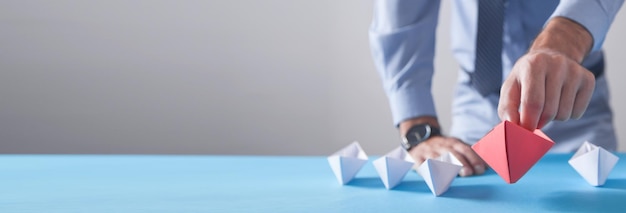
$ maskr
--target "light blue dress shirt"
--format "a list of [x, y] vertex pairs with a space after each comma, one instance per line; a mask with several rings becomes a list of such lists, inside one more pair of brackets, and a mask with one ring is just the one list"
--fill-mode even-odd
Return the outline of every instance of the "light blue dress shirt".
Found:
[[[437, 116], [431, 91], [432, 79], [434, 69], [433, 62], [435, 47], [435, 35], [440, 4], [440, 0], [376, 0], [373, 20], [369, 33], [373, 58], [383, 82], [383, 86], [389, 100], [394, 124], [398, 125], [403, 120], [426, 115]], [[503, 65], [503, 80], [507, 77], [514, 64], [529, 48], [533, 40], [550, 18], [559, 16], [566, 17], [579, 23], [589, 31], [594, 39], [593, 48], [582, 64], [587, 68], [603, 61], [602, 45], [608, 30], [624, 0], [506, 0], [505, 7], [502, 59]], [[452, 112], [452, 127], [448, 134], [470, 144], [474, 143], [500, 122], [497, 114], [498, 94], [482, 97], [470, 84], [469, 73], [474, 71], [476, 33], [478, 4], [477, 0], [455, 0], [452, 4], [451, 42], [454, 56], [460, 66]], [[557, 121], [551, 122], [542, 129], [557, 143], [550, 151], [557, 152], [574, 152], [585, 140], [615, 151], [617, 142], [613, 126], [612, 113], [609, 103], [609, 93], [606, 78], [602, 75], [596, 79], [596, 87], [587, 111], [581, 119], [563, 122]]]

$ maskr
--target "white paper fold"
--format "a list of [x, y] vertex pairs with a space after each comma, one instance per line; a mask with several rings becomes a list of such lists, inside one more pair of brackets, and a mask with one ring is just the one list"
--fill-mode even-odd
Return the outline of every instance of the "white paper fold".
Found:
[[601, 147], [595, 145], [586, 141], [582, 145], [568, 162], [588, 183], [594, 186], [600, 186], [604, 184], [610, 172], [617, 162], [619, 158], [615, 155]]
[[437, 158], [433, 159], [428, 159], [419, 166], [417, 172], [421, 175], [433, 194], [437, 197], [447, 191], [455, 177], [457, 176], [462, 167], [461, 162], [457, 159], [450, 153], [446, 153]]
[[414, 164], [414, 160], [410, 156], [402, 147], [398, 147], [388, 153], [384, 156], [372, 162], [378, 172], [379, 176], [387, 189], [391, 189], [399, 184]]
[[354, 142], [340, 150], [328, 157], [328, 161], [339, 183], [343, 185], [348, 183], [355, 177], [357, 173], [367, 161], [368, 159], [367, 155], [363, 150], [358, 142], [354, 140]]

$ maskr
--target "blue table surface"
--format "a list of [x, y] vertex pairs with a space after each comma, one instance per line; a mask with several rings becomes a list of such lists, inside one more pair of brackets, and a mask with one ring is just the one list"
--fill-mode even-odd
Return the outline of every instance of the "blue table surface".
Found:
[[[434, 197], [420, 176], [414, 172], [409, 172], [401, 184], [392, 190], [385, 190], [371, 162], [376, 157], [370, 157], [370, 161], [347, 186], [339, 185], [328, 164], [326, 157], [266, 156], [177, 156], [105, 155], [0, 155], [0, 212], [334, 212], [564, 212], [626, 212], [626, 161], [619, 161], [603, 187], [594, 187], [587, 184], [567, 162], [572, 154], [547, 154], [516, 184], [507, 184], [491, 170], [481, 176], [455, 179], [448, 191], [442, 197]], [[619, 158], [625, 159], [626, 154], [622, 153]]]

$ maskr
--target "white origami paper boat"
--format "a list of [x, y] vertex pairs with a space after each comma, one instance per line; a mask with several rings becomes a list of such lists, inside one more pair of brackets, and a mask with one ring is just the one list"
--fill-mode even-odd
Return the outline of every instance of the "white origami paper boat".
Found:
[[609, 174], [619, 159], [617, 156], [601, 147], [595, 145], [586, 141], [582, 145], [568, 162], [588, 183], [594, 186], [600, 186], [604, 184]]
[[411, 169], [414, 164], [414, 160], [412, 158], [402, 147], [398, 147], [377, 160], [373, 161], [373, 165], [374, 165], [378, 173], [386, 188], [390, 189], [396, 186], [400, 183], [407, 173]]
[[435, 196], [438, 196], [446, 192], [454, 179], [458, 174], [462, 167], [462, 163], [451, 154], [450, 153], [446, 153], [437, 158], [433, 159], [428, 159], [420, 165], [417, 171], [424, 179], [430, 189]]
[[328, 161], [337, 179], [340, 184], [344, 185], [351, 181], [366, 162], [367, 162], [368, 158], [366, 154], [363, 150], [358, 142], [354, 140], [354, 142], [340, 150], [328, 157]]

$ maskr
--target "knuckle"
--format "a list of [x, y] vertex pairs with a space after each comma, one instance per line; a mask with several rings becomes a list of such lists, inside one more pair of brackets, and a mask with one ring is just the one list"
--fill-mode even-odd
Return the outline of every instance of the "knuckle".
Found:
[[533, 54], [528, 58], [528, 62], [533, 66], [545, 66], [550, 63], [562, 63], [562, 59], [557, 55], [546, 52], [539, 52], [535, 54]]
[[[564, 64], [570, 61], [574, 61], [567, 56], [561, 53], [551, 52], [553, 53], [547, 53], [551, 58], [551, 60], [553, 60], [562, 64]], [[577, 64], [576, 62], [575, 64]]]
[[595, 77], [593, 73], [589, 71], [585, 70], [586, 72], [586, 78], [584, 80], [584, 84], [586, 87], [587, 88], [594, 88], [595, 86]]
[[530, 67], [526, 70], [527, 78], [532, 78], [529, 76], [534, 76], [541, 75], [544, 71], [544, 70], [540, 68], [543, 66], [542, 63], [541, 63], [535, 62], [537, 63], [532, 63]]
[[542, 110], [543, 106], [544, 105], [540, 102], [536, 100], [532, 99], [527, 99], [523, 102], [523, 106], [526, 110], [533, 111], [538, 111]]
[[[582, 69], [578, 68], [580, 69], [573, 69], [576, 71], [568, 72], [568, 74], [569, 78], [575, 80], [579, 81], [584, 82], [584, 80], [588, 71], [587, 70], [583, 68]], [[575, 66], [579, 66], [581, 65], [577, 65]]]
[[440, 155], [436, 153], [428, 153], [423, 156], [424, 159], [429, 159], [436, 158]]
[[533, 54], [529, 54], [527, 58], [527, 63], [529, 63], [531, 65], [539, 64], [542, 63], [544, 58], [545, 58], [546, 54], [542, 52], [538, 52], [540, 53]]
[[459, 151], [465, 153], [471, 150], [472, 149], [468, 146], [467, 145], [458, 143], [454, 145], [454, 148]]
[[429, 152], [431, 150], [430, 145], [431, 144], [425, 143], [421, 143], [419, 144], [411, 150], [411, 151], [417, 155], [423, 154]]

